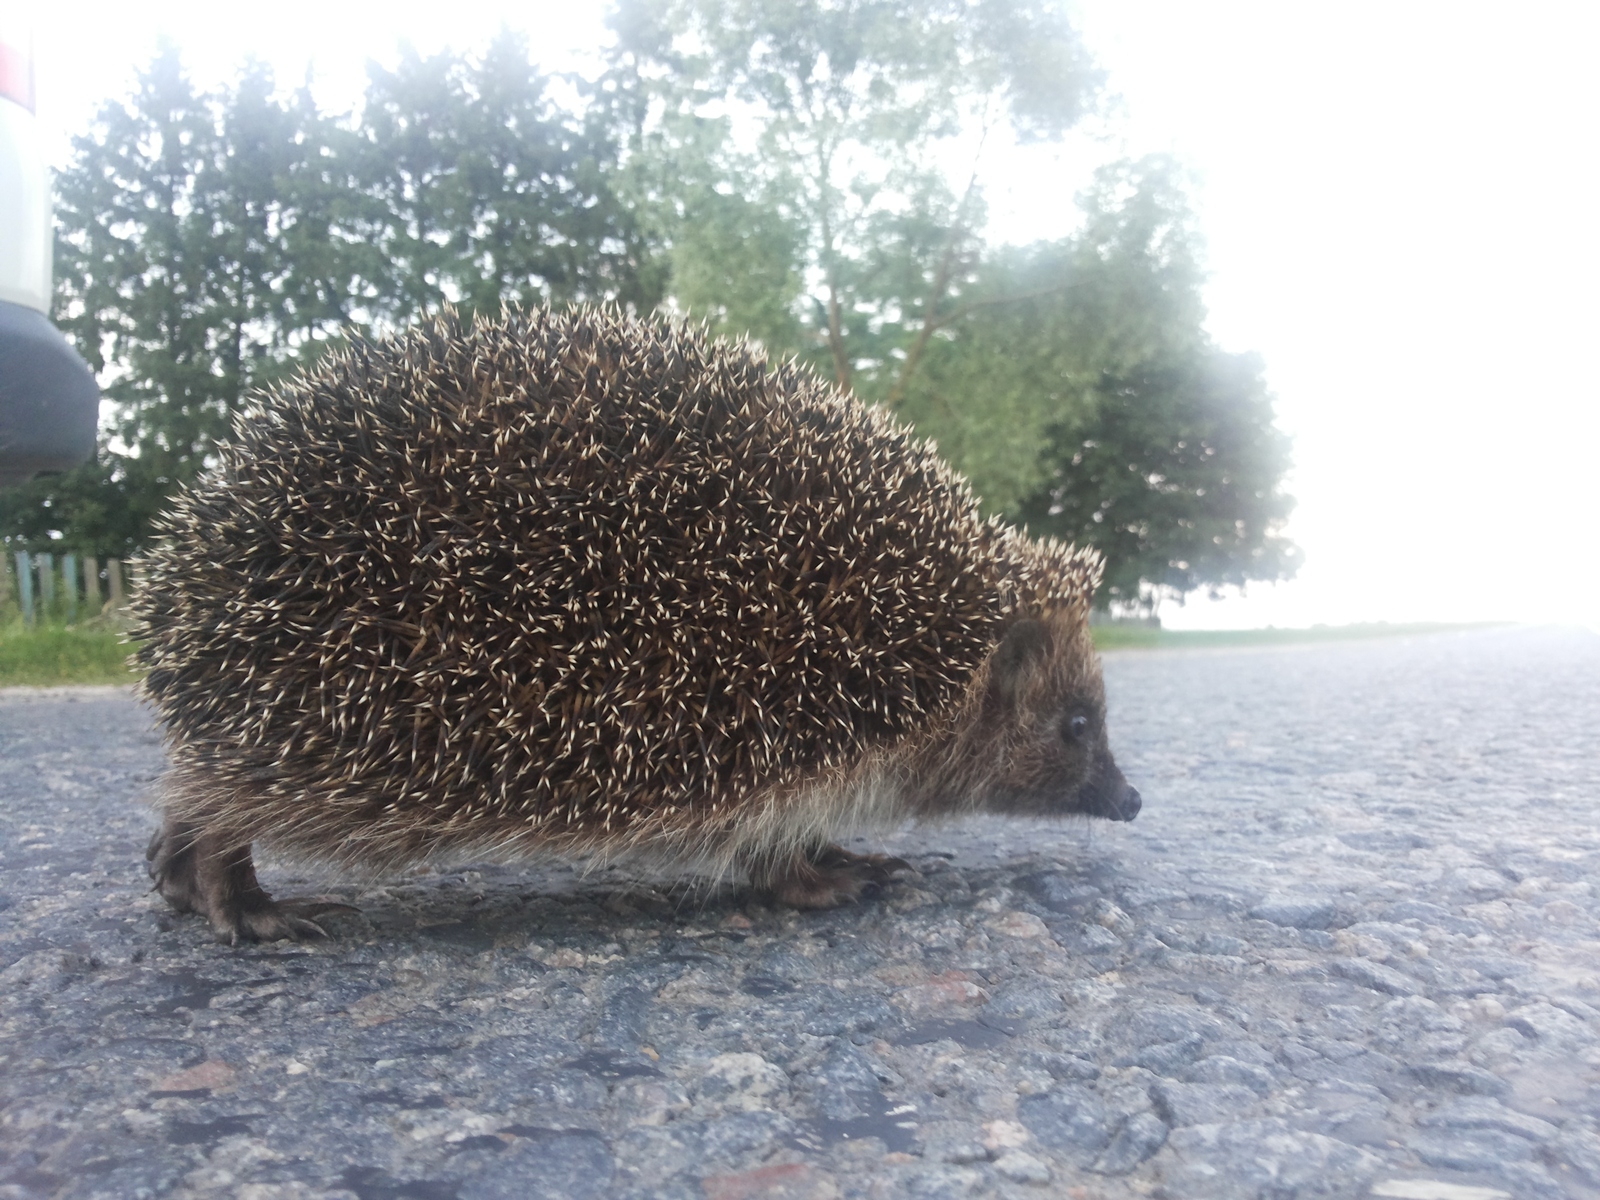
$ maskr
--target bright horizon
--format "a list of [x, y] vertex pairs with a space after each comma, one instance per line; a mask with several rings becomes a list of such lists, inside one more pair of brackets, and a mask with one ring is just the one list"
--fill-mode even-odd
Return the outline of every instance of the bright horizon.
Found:
[[[1307, 554], [1300, 578], [1214, 603], [1201, 596], [1161, 609], [1169, 628], [1505, 619], [1600, 624], [1600, 509], [1592, 461], [1600, 435], [1600, 388], [1585, 356], [1600, 323], [1600, 243], [1592, 213], [1600, 173], [1593, 150], [1600, 84], [1587, 58], [1600, 30], [1598, 11], [1581, 4], [1350, 4], [1337, 10], [1237, 0], [1198, 6], [1178, 0], [1089, 0], [1076, 6], [1088, 45], [1107, 69], [1121, 112], [1056, 148], [997, 149], [990, 159], [991, 233], [1012, 242], [1065, 235], [1074, 225], [1070, 199], [1096, 164], [1122, 154], [1171, 151], [1196, 173], [1199, 222], [1208, 242], [1210, 330], [1224, 348], [1261, 352], [1296, 459], [1288, 488], [1300, 501], [1288, 529]], [[273, 65], [281, 86], [297, 86], [310, 66], [322, 106], [344, 112], [360, 102], [367, 58], [393, 63], [402, 37], [424, 52], [479, 49], [502, 23], [529, 31], [536, 58], [551, 69], [592, 69], [603, 32], [603, 5], [453, 4], [447, 29], [421, 4], [278, 4], [270, 28], [208, 4], [175, 1], [61, 6], [35, 17], [40, 126], [58, 164], [104, 99], [124, 97], [164, 33], [177, 42], [197, 83], [221, 83], [251, 54]]]

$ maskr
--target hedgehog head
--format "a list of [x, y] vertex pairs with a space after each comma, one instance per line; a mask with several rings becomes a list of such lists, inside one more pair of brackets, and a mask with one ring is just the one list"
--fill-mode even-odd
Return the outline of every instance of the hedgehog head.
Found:
[[1105, 694], [1099, 662], [1081, 607], [1018, 620], [1011, 625], [989, 659], [981, 723], [987, 751], [999, 756], [983, 806], [989, 811], [1014, 815], [1045, 816], [1087, 815], [1123, 821], [1133, 820], [1141, 808], [1140, 794], [1128, 784], [1111, 754], [1107, 737]]

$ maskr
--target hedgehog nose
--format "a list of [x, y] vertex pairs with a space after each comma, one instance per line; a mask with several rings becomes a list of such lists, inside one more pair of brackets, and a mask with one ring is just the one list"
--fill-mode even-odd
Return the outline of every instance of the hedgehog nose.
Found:
[[1141, 810], [1142, 800], [1138, 790], [1130, 786], [1126, 790], [1120, 805], [1120, 819], [1124, 821], [1132, 821]]

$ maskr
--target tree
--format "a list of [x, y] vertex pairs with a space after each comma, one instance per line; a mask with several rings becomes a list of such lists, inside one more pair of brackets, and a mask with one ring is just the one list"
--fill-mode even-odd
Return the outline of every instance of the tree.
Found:
[[0, 526], [8, 536], [40, 541], [58, 536], [67, 546], [120, 555], [139, 543], [166, 494], [198, 473], [245, 391], [270, 380], [306, 342], [339, 326], [347, 318], [348, 270], [321, 253], [339, 190], [322, 177], [311, 187], [326, 130], [304, 94], [276, 100], [271, 74], [258, 64], [247, 67], [236, 88], [222, 97], [201, 96], [186, 78], [174, 47], [166, 45], [142, 76], [131, 102], [106, 104], [92, 133], [75, 141], [75, 160], [57, 179], [56, 320], [103, 380], [105, 433], [97, 460], [63, 476], [37, 480], [0, 497]]
[[[656, 211], [664, 240], [671, 242], [675, 297], [692, 312], [706, 310], [727, 331], [772, 330], [799, 336], [770, 349], [801, 352], [845, 386], [894, 405], [905, 379], [914, 374], [942, 307], [958, 292], [974, 259], [984, 209], [976, 176], [959, 196], [951, 191], [937, 162], [939, 148], [964, 130], [1007, 123], [1024, 136], [1055, 137], [1078, 121], [1092, 104], [1100, 79], [1062, 9], [1053, 3], [1016, 4], [1010, 0], [625, 0], [613, 21], [618, 37], [608, 84], [614, 95], [632, 98], [635, 153], [659, 164], [636, 199]], [[748, 245], [766, 277], [796, 284], [788, 324], [773, 319], [769, 299], [749, 308], [738, 291], [709, 295], [703, 281], [723, 276], [729, 260]], [[691, 189], [662, 188], [661, 180], [694, 179]]]
[[502, 33], [479, 59], [406, 57], [395, 72], [375, 70], [361, 119], [342, 122], [320, 113], [305, 89], [281, 96], [266, 68], [248, 64], [234, 87], [200, 94], [185, 76], [175, 47], [164, 46], [126, 103], [108, 103], [58, 179], [57, 321], [104, 381], [103, 438], [96, 460], [70, 473], [0, 492], [0, 536], [105, 554], [126, 554], [143, 543], [168, 494], [198, 474], [244, 396], [313, 359], [346, 330], [403, 324], [445, 301], [493, 311], [504, 301], [615, 300], [646, 311], [658, 302], [662, 269], [612, 188], [615, 160], [607, 123], [551, 99], [549, 79], [530, 64], [524, 40]]
[[408, 51], [394, 72], [374, 65], [358, 132], [364, 188], [375, 202], [376, 221], [366, 234], [386, 269], [372, 306], [393, 321], [405, 322], [445, 301], [466, 309], [496, 312], [504, 301], [526, 304], [611, 300], [644, 312], [654, 308], [661, 296], [653, 249], [644, 242], [613, 186], [615, 151], [609, 126], [578, 108], [564, 108], [552, 94], [553, 79], [531, 62], [525, 37], [503, 30], [476, 60], [445, 53], [424, 59]]
[[1163, 156], [1105, 166], [1080, 202], [1085, 224], [1077, 235], [1059, 242], [996, 251], [980, 266], [965, 305], [950, 312], [900, 410], [965, 470], [989, 507], [1025, 524], [1034, 532], [1098, 547], [1108, 560], [1102, 605], [1149, 609], [1165, 596], [1293, 575], [1299, 553], [1279, 532], [1293, 504], [1280, 487], [1289, 463], [1288, 442], [1273, 426], [1272, 402], [1255, 356], [1225, 354], [1205, 332], [1199, 240], [1177, 165]]
[[1273, 428], [1271, 402], [1258, 356], [1209, 349], [1192, 360], [1164, 366], [1151, 365], [1120, 376], [1106, 373], [1093, 389], [1093, 403], [1078, 417], [1051, 425], [1043, 455], [1047, 480], [1018, 506], [1017, 515], [1033, 529], [1101, 548], [1109, 564], [1102, 600], [1129, 609], [1152, 609], [1163, 594], [1181, 596], [1203, 587], [1215, 595], [1222, 585], [1290, 577], [1298, 566], [1299, 551], [1278, 532], [1294, 503], [1279, 488], [1288, 463], [1288, 440]]

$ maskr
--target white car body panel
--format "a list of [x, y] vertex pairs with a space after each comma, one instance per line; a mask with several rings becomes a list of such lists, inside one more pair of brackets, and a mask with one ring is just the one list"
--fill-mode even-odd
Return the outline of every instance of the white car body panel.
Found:
[[33, 113], [8, 99], [0, 98], [0, 299], [47, 314], [51, 304], [53, 248], [50, 203], [51, 188]]

